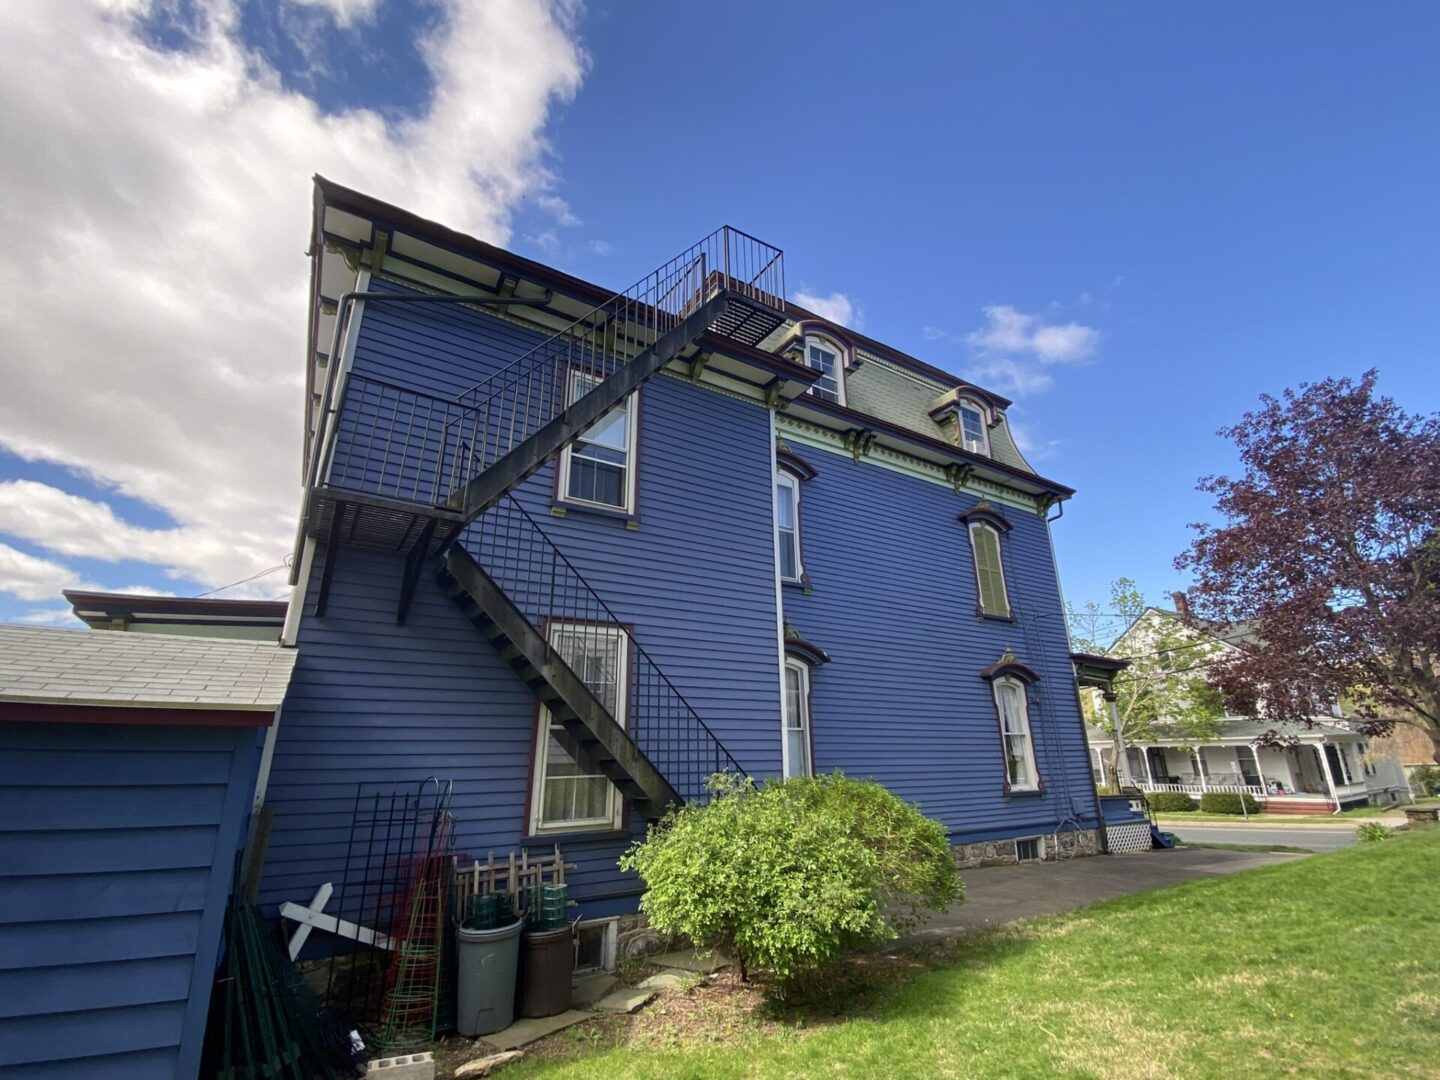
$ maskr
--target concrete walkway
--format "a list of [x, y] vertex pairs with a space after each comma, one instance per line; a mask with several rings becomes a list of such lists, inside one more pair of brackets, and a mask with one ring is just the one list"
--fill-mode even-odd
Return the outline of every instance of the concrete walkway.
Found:
[[1180, 849], [1127, 855], [1098, 856], [1053, 862], [983, 868], [960, 871], [966, 888], [966, 901], [943, 915], [936, 916], [896, 944], [900, 946], [959, 936], [971, 931], [1022, 919], [1066, 912], [1095, 902], [1203, 878], [1223, 876], [1309, 856], [1294, 854], [1241, 852], [1205, 849]]

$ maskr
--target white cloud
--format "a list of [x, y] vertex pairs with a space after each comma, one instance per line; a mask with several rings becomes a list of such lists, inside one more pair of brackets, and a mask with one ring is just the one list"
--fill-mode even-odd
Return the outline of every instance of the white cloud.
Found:
[[587, 245], [587, 249], [589, 253], [599, 256], [605, 256], [610, 254], [612, 250], [612, 246], [609, 242], [602, 240], [590, 240]]
[[339, 26], [346, 27], [372, 20], [380, 0], [287, 0], [285, 1], [299, 7], [327, 9]]
[[1084, 363], [1094, 356], [1101, 336], [1097, 329], [1073, 321], [1061, 324], [1047, 322], [1043, 316], [1024, 312], [1011, 305], [991, 305], [982, 309], [987, 325], [966, 335], [964, 339], [973, 352], [973, 363], [964, 373], [965, 377], [1008, 396], [1020, 397], [1049, 390], [1054, 384], [1053, 376], [1044, 369], [1051, 365]]
[[32, 625], [59, 626], [68, 626], [81, 627], [85, 625], [82, 620], [78, 619], [70, 607], [48, 608], [32, 609], [23, 613], [16, 618], [16, 622]]
[[1093, 328], [1074, 322], [1057, 325], [1046, 324], [1040, 315], [1024, 313], [1011, 305], [990, 305], [983, 309], [987, 322], [986, 326], [967, 335], [968, 344], [983, 352], [1030, 355], [1045, 363], [1072, 363], [1084, 361], [1094, 355], [1099, 340], [1099, 332]]
[[539, 196], [536, 200], [536, 204], [540, 209], [553, 216], [557, 224], [562, 227], [574, 227], [583, 224], [582, 220], [573, 212], [566, 200], [558, 196], [548, 194]]
[[1019, 397], [1044, 392], [1054, 385], [1053, 377], [1041, 367], [1011, 357], [1001, 356], [986, 356], [969, 365], [963, 372], [964, 377], [977, 385], [1010, 397]]
[[1066, 440], [1062, 439], [1039, 440], [1034, 436], [1028, 424], [1015, 418], [1019, 409], [1017, 405], [1006, 411], [1006, 424], [1022, 454], [1032, 463], [1055, 459], [1066, 444]]
[[541, 250], [548, 258], [555, 259], [561, 254], [562, 244], [555, 230], [545, 230], [537, 235], [527, 236], [528, 240]]
[[21, 599], [34, 601], [50, 599], [58, 595], [63, 589], [82, 587], [80, 575], [70, 568], [58, 563], [30, 555], [0, 542], [0, 593], [8, 593]]
[[863, 311], [857, 307], [846, 294], [836, 291], [825, 297], [802, 288], [793, 294], [792, 299], [796, 303], [812, 312], [816, 315], [831, 322], [858, 330], [863, 328]]
[[[576, 6], [563, 0], [439, 0], [442, 17], [420, 45], [434, 88], [421, 113], [392, 120], [368, 108], [325, 114], [312, 99], [284, 87], [277, 73], [239, 40], [239, 0], [197, 0], [192, 42], [183, 52], [162, 49], [141, 33], [140, 19], [172, 9], [162, 0], [12, 0], [1, 5], [0, 140], [0, 325], [5, 326], [6, 390], [0, 401], [0, 445], [27, 459], [61, 463], [170, 514], [176, 528], [145, 531], [104, 517], [104, 506], [69, 504], [44, 491], [42, 509], [72, 523], [99, 521], [135, 543], [125, 557], [156, 562], [213, 587], [280, 561], [291, 549], [297, 504], [311, 175], [317, 172], [496, 243], [510, 240], [510, 212], [522, 198], [549, 190], [544, 132], [551, 108], [575, 95], [589, 62], [576, 40]], [[51, 595], [67, 582], [60, 570], [12, 562], [3, 573], [31, 599]], [[376, 5], [358, 0], [320, 0], [339, 21], [362, 22]], [[102, 541], [50, 534], [33, 538], [53, 549]]]
[[205, 580], [215, 563], [234, 561], [239, 566], [250, 565], [254, 573], [278, 562], [262, 534], [221, 534], [202, 526], [156, 529], [138, 527], [121, 520], [107, 503], [76, 496], [53, 486], [30, 480], [0, 481], [0, 532], [40, 545], [59, 554], [111, 562], [134, 559], [142, 552], [144, 561], [162, 565], [169, 576]]
[[1082, 361], [1094, 355], [1099, 337], [1098, 331], [1090, 327], [1072, 322], [1063, 325], [1038, 327], [1031, 336], [1030, 347], [1043, 363], [1069, 363]]

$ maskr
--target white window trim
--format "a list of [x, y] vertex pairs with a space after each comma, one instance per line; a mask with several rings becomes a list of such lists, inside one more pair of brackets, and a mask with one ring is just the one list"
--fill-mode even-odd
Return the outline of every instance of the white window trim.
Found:
[[[962, 449], [988, 457], [992, 457], [988, 432], [989, 426], [989, 412], [980, 402], [968, 397], [958, 399], [955, 404], [955, 413], [958, 441]], [[981, 430], [981, 441], [978, 447], [973, 448], [967, 444], [964, 425], [964, 420], [961, 410], [966, 407], [971, 408], [979, 414]]]
[[[1034, 836], [1016, 837], [1014, 840], [1017, 862], [1028, 861], [1044, 862], [1048, 853], [1048, 846], [1046, 837], [1042, 835]], [[1021, 860], [1019, 853], [1019, 844], [1030, 841], [1034, 841], [1036, 845], [1036, 856], [1034, 860], [1029, 859]]]
[[[1040, 787], [1040, 777], [1036, 759], [1033, 730], [1029, 717], [1027, 688], [1024, 681], [1012, 675], [1007, 675], [993, 680], [992, 690], [1001, 740], [1002, 759], [1007, 783], [1011, 791], [1036, 792]], [[1027, 784], [1011, 782], [1009, 769], [1010, 753], [1005, 725], [1004, 709], [1001, 703], [1001, 689], [1007, 685], [1017, 688], [1021, 711], [1020, 719], [1025, 737], [1025, 758], [1030, 780]]]
[[575, 972], [602, 971], [614, 971], [617, 965], [618, 917], [600, 919], [583, 920], [578, 923], [576, 929], [576, 939], [578, 944], [579, 931], [598, 928], [602, 931], [601, 960], [598, 968], [575, 968]]
[[[633, 514], [636, 503], [636, 488], [637, 474], [635, 449], [639, 391], [635, 390], [622, 403], [626, 408], [625, 445], [624, 450], [626, 457], [624, 491], [624, 506], [573, 497], [569, 493], [569, 487], [572, 453], [578, 438], [561, 449], [557, 497], [560, 502], [572, 505], [602, 509], [617, 513]], [[603, 381], [603, 377], [579, 368], [571, 368], [566, 377], [567, 403], [576, 379], [582, 377]]]
[[[801, 539], [801, 484], [798, 478], [786, 470], [777, 468], [775, 472], [776, 498], [775, 527], [777, 570], [783, 582], [799, 583], [803, 581], [805, 572]], [[783, 563], [780, 558], [781, 544], [781, 525], [778, 511], [779, 501], [778, 489], [783, 486], [792, 491], [793, 507], [793, 532], [795, 540], [795, 560], [796, 574], [792, 577], [786, 577], [783, 572]]]
[[[969, 536], [971, 544], [972, 560], [977, 591], [977, 609], [980, 614], [994, 617], [1009, 618], [1013, 617], [1013, 609], [1009, 599], [1001, 532], [992, 525], [983, 521], [972, 521], [969, 526]], [[1004, 603], [1004, 611], [1001, 613], [985, 611], [981, 586], [981, 568], [978, 555], [979, 549], [975, 541], [975, 532], [981, 528], [994, 535], [1001, 588], [1001, 598]]]
[[[571, 820], [547, 824], [542, 821], [548, 753], [548, 739], [552, 721], [551, 711], [542, 703], [539, 709], [532, 769], [530, 821], [530, 835], [535, 835], [620, 829], [622, 820], [623, 801], [617, 788], [610, 782], [608, 788], [609, 815], [601, 817]], [[601, 626], [565, 620], [554, 620], [549, 624], [548, 633], [553, 635], [558, 628], [584, 627], [620, 641], [621, 654], [617, 672], [616, 698], [619, 715], [614, 718], [623, 730], [628, 727], [629, 686], [631, 655], [629, 633], [617, 626]]]
[[812, 754], [810, 743], [810, 698], [811, 690], [809, 665], [801, 661], [787, 658], [785, 665], [786, 671], [795, 670], [800, 673], [801, 707], [801, 730], [804, 734], [805, 772], [793, 772], [789, 746], [790, 740], [788, 680], [784, 683], [781, 723], [782, 776], [786, 778], [793, 776], [809, 776], [814, 774]]
[[[809, 350], [813, 345], [833, 354], [835, 358], [835, 374], [838, 402], [842, 407], [847, 405], [847, 398], [845, 372], [846, 366], [846, 350], [832, 339], [821, 335], [813, 334], [804, 337], [804, 362], [806, 367], [810, 367]], [[806, 393], [813, 393], [813, 388], [810, 388]]]

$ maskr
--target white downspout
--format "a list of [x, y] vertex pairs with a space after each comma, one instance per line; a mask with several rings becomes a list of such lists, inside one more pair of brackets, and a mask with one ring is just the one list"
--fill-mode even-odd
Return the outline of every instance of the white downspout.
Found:
[[1337, 791], [1327, 758], [1324, 752], [1324, 747], [1323, 743], [1311, 744], [1317, 755], [1335, 807], [1332, 812], [1332, 816], [1338, 815], [1340, 811], [1340, 802]]
[[[778, 527], [777, 477], [778, 469], [775, 460], [778, 433], [777, 429], [776, 408], [767, 408], [769, 427], [769, 454], [771, 459], [770, 488], [772, 519], [771, 525], [776, 617], [776, 636], [779, 703], [779, 733], [781, 752], [781, 779], [788, 775], [788, 743], [785, 712], [786, 704], [786, 665], [784, 619]], [[812, 773], [815, 766], [812, 760]]]

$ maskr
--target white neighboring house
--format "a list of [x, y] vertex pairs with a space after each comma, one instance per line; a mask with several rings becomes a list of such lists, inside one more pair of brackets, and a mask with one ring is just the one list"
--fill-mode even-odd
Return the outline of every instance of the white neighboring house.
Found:
[[[1234, 715], [1221, 718], [1217, 735], [1201, 744], [1181, 737], [1126, 742], [1125, 763], [1136, 786], [1147, 792], [1181, 792], [1198, 800], [1207, 792], [1249, 793], [1270, 813], [1325, 814], [1363, 804], [1390, 805], [1412, 798], [1399, 757], [1373, 744], [1346, 720], [1338, 705], [1304, 725], [1278, 730], [1283, 746], [1256, 745], [1259, 739], [1275, 727]], [[1107, 787], [1114, 778], [1108, 774], [1113, 737], [1091, 724], [1086, 727], [1096, 784]], [[1121, 657], [1144, 636], [1147, 619], [1179, 619], [1179, 613], [1150, 607], [1108, 652]], [[1235, 646], [1219, 634], [1213, 636], [1227, 649]], [[1097, 699], [1097, 714], [1106, 706]]]

